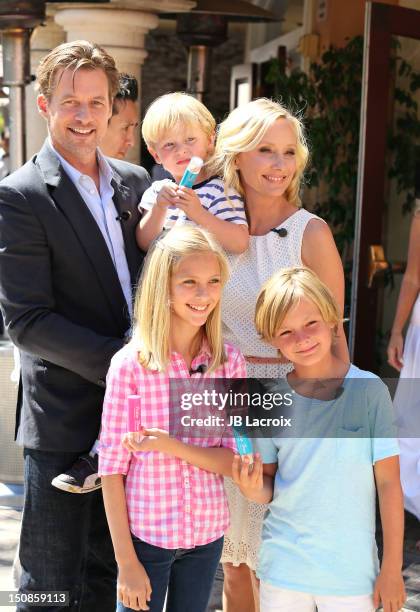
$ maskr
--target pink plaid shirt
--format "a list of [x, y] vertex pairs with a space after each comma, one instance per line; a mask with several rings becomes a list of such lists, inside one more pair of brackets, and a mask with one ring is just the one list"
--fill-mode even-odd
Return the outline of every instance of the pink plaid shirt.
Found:
[[[190, 374], [182, 356], [174, 352], [165, 373], [146, 369], [139, 364], [136, 350], [129, 344], [113, 357], [107, 379], [107, 385], [102, 418], [99, 457], [99, 475], [126, 474], [125, 489], [130, 529], [133, 534], [146, 542], [166, 549], [189, 548], [209, 543], [221, 537], [229, 526], [229, 512], [223, 484], [223, 477], [196, 467], [178, 458], [156, 451], [129, 453], [121, 444], [122, 437], [128, 430], [127, 396], [137, 394], [141, 396], [140, 422], [143, 427], [169, 430], [169, 411], [170, 379], [211, 378], [246, 378], [245, 361], [240, 352], [229, 344], [225, 344], [227, 361], [211, 374]], [[182, 442], [205, 447], [225, 447], [236, 451], [235, 441], [231, 435], [216, 435], [214, 431], [210, 431], [211, 437], [187, 437], [184, 430]], [[203, 343], [200, 352], [191, 364], [191, 370], [196, 370], [200, 365], [209, 363], [210, 355], [207, 344]]]

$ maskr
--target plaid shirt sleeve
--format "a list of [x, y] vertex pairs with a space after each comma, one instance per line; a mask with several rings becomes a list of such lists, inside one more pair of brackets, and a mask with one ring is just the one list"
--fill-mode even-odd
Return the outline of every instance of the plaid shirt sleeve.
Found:
[[123, 348], [113, 358], [108, 372], [106, 390], [103, 408], [99, 452], [99, 475], [127, 474], [129, 468], [131, 453], [122, 446], [122, 437], [128, 430], [128, 409], [127, 397], [132, 394], [136, 394], [137, 390], [133, 375], [135, 368], [135, 358], [127, 353], [127, 349]]
[[[239, 350], [227, 343], [225, 346], [228, 358], [228, 366], [226, 369], [226, 376], [229, 378], [246, 378], [246, 363], [243, 355]], [[230, 427], [228, 427], [225, 432], [222, 438], [222, 446], [231, 449], [234, 453], [238, 453], [236, 442]]]

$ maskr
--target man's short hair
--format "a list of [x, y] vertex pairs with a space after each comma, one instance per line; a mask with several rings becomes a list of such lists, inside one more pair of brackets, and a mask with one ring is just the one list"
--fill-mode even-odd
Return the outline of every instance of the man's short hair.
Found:
[[133, 76], [126, 73], [120, 73], [119, 78], [119, 88], [114, 98], [112, 113], [113, 116], [118, 114], [120, 110], [121, 106], [121, 102], [131, 101], [136, 103], [138, 99], [138, 83], [137, 79]]
[[55, 77], [59, 71], [69, 69], [73, 70], [74, 75], [78, 69], [92, 70], [99, 69], [104, 71], [108, 81], [109, 98], [111, 102], [119, 89], [119, 74], [112, 56], [107, 53], [104, 49], [96, 44], [81, 40], [61, 44], [50, 51], [41, 61], [37, 69], [36, 74], [40, 93], [44, 95], [49, 101], [57, 84]]

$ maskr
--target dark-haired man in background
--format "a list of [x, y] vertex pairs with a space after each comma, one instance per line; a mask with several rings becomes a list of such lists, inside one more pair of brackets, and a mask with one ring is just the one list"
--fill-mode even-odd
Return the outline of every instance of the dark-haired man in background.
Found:
[[108, 157], [120, 159], [125, 159], [129, 149], [134, 146], [136, 138], [136, 131], [139, 125], [139, 109], [137, 104], [138, 96], [138, 84], [136, 78], [125, 73], [121, 73], [119, 79], [119, 89], [114, 99], [112, 110], [112, 116], [109, 122], [107, 131], [100, 144], [101, 151]]

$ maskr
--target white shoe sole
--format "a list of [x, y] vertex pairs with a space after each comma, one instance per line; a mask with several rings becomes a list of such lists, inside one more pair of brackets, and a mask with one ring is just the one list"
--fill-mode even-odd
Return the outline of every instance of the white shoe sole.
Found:
[[51, 481], [52, 486], [61, 490], [67, 492], [75, 494], [86, 494], [92, 492], [101, 488], [102, 486], [102, 482], [96, 485], [92, 485], [92, 487], [86, 488], [77, 487], [77, 486], [66, 483], [62, 481], [57, 477]]

